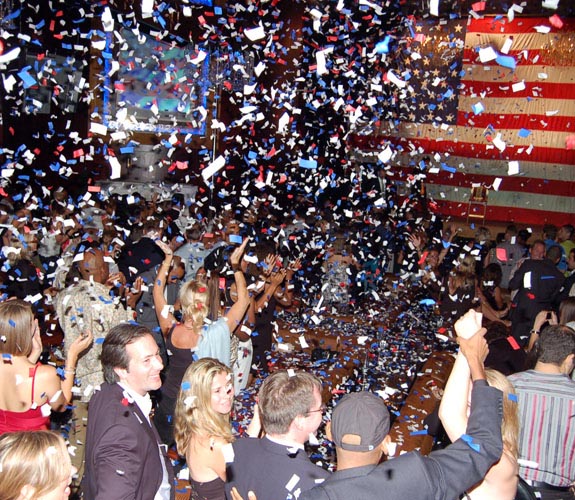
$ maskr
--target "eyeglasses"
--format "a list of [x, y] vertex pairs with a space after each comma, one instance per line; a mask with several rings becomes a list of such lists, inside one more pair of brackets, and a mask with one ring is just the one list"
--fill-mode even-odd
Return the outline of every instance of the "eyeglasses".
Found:
[[325, 412], [326, 408], [326, 405], [324, 404], [322, 404], [319, 409], [314, 410], [310, 410], [307, 412], [308, 414], [318, 412]]

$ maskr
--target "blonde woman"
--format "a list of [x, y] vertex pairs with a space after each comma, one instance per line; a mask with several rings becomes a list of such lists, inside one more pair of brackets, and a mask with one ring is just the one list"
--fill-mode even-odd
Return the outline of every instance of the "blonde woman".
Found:
[[35, 431], [33, 432], [18, 432], [8, 433], [0, 436], [0, 493], [2, 500], [66, 500], [70, 494], [70, 482], [75, 471], [71, 463], [64, 440], [57, 434], [47, 431]]
[[0, 379], [3, 383], [0, 387], [0, 434], [15, 431], [49, 429], [51, 410], [63, 411], [71, 400], [76, 365], [79, 354], [91, 345], [93, 339], [92, 334], [88, 332], [83, 336], [76, 339], [71, 345], [63, 373], [64, 379], [60, 378], [55, 367], [38, 363], [42, 348], [38, 322], [34, 317], [30, 304], [19, 299], [15, 299], [0, 303], [0, 351], [3, 361], [0, 365]]
[[225, 499], [224, 484], [226, 477], [226, 462], [224, 456], [225, 446], [234, 441], [230, 424], [230, 414], [234, 395], [231, 369], [214, 358], [204, 358], [190, 365], [183, 378], [175, 412], [175, 437], [178, 453], [185, 456], [189, 469], [192, 500], [221, 500]]
[[[503, 413], [502, 426], [503, 452], [501, 458], [488, 471], [483, 481], [467, 491], [462, 498], [477, 500], [513, 500], [516, 494], [518, 481], [518, 439], [519, 425], [517, 405], [514, 388], [504, 375], [494, 370], [486, 370], [487, 381], [490, 385], [499, 389], [503, 392]], [[460, 351], [457, 356], [454, 366], [446, 386], [439, 410], [439, 415], [447, 434], [452, 442], [464, 435], [466, 431], [469, 409], [468, 401], [471, 388], [470, 370], [466, 359]], [[471, 310], [467, 315], [474, 315], [479, 318], [478, 330], [481, 324], [481, 315]], [[457, 324], [456, 331], [460, 334]]]
[[169, 357], [166, 379], [161, 389], [161, 396], [154, 420], [162, 441], [169, 446], [173, 443], [173, 414], [176, 400], [184, 372], [193, 361], [205, 357], [217, 358], [225, 365], [230, 365], [230, 334], [242, 320], [249, 305], [249, 296], [244, 275], [240, 267], [240, 262], [248, 240], [246, 239], [242, 245], [235, 249], [230, 258], [238, 294], [238, 299], [225, 315], [208, 325], [205, 321], [210, 307], [207, 285], [200, 281], [190, 281], [183, 284], [179, 293], [179, 299], [182, 312], [182, 320], [178, 322], [172, 313], [165, 297], [164, 290], [170, 274], [173, 257], [171, 247], [160, 241], [156, 242], [165, 254], [165, 258], [159, 268], [153, 290], [154, 305], [161, 330], [164, 336]]

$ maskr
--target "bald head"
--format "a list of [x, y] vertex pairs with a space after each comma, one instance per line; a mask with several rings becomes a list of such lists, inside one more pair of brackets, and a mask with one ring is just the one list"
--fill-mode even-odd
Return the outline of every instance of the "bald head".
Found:
[[78, 263], [78, 268], [82, 279], [89, 281], [93, 281], [98, 283], [105, 284], [109, 276], [109, 268], [108, 264], [104, 259], [104, 254], [102, 250], [97, 248], [90, 248], [85, 251], [83, 255], [83, 260]]

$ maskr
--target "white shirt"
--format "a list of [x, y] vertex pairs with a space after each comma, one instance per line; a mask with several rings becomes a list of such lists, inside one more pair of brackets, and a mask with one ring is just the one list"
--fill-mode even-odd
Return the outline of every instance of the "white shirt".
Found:
[[[124, 389], [125, 396], [133, 401], [140, 409], [144, 415], [149, 425], [152, 426], [149, 415], [152, 409], [152, 402], [149, 393], [147, 393], [143, 396], [132, 390], [128, 387], [119, 383], [117, 384]], [[163, 453], [162, 452], [161, 447], [166, 446], [163, 444], [158, 442], [158, 452], [160, 456], [160, 461], [162, 465], [162, 482], [158, 490], [155, 495], [153, 500], [170, 500], [171, 487]]]

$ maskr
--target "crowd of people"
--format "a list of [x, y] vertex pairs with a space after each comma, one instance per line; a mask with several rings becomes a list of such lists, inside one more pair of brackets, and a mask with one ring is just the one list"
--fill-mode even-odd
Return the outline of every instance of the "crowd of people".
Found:
[[[487, 227], [478, 227], [473, 237], [463, 237], [460, 228], [385, 194], [384, 176], [379, 176], [382, 202], [368, 206], [365, 211], [342, 218], [329, 202], [319, 208], [298, 195], [289, 211], [278, 212], [264, 195], [249, 206], [224, 206], [217, 214], [203, 209], [201, 200], [186, 200], [176, 193], [147, 200], [135, 192], [122, 196], [91, 191], [75, 200], [61, 187], [45, 200], [35, 197], [0, 200], [2, 251], [0, 322], [3, 385], [0, 389], [0, 490], [8, 498], [65, 498], [73, 466], [76, 493], [86, 499], [113, 498], [175, 498], [174, 455], [185, 461], [192, 499], [256, 498], [371, 498], [386, 490], [391, 498], [472, 498], [513, 499], [522, 479], [541, 491], [542, 498], [573, 498], [569, 489], [575, 480], [575, 423], [575, 383], [571, 378], [575, 354], [575, 249], [573, 225], [545, 226], [541, 240], [510, 223], [503, 235], [492, 235]], [[412, 453], [380, 463], [383, 456], [394, 456], [389, 437], [390, 416], [381, 397], [367, 392], [351, 393], [336, 402], [327, 431], [337, 450], [337, 473], [310, 462], [303, 446], [322, 423], [326, 402], [322, 398], [322, 380], [297, 370], [271, 370], [268, 363], [281, 308], [345, 316], [375, 306], [389, 280], [415, 285], [417, 296], [435, 305], [461, 346], [438, 413], [453, 444], [426, 457]], [[234, 397], [263, 378], [248, 436], [238, 436], [231, 424]], [[51, 412], [67, 411], [70, 416], [66, 437], [71, 459], [58, 459], [58, 468], [43, 466], [41, 462], [66, 450], [61, 438], [44, 431], [57, 428]], [[64, 339], [60, 358], [45, 346], [51, 337]], [[44, 496], [50, 487], [61, 496]], [[26, 452], [36, 455], [23, 464]]]

